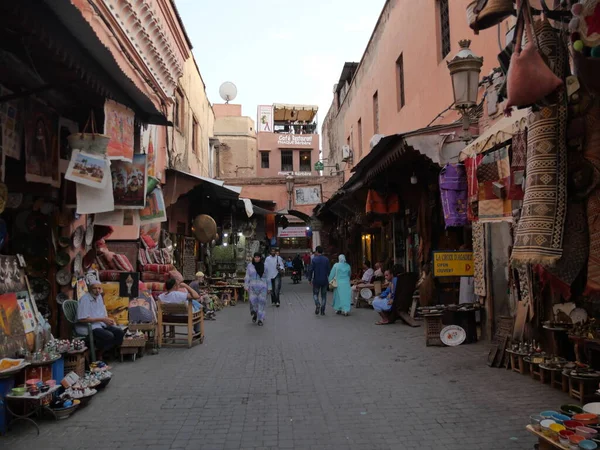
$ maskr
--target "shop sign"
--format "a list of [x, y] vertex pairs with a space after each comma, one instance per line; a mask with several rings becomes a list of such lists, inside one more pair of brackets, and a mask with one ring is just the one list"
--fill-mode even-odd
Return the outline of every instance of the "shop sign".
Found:
[[450, 251], [433, 251], [433, 275], [436, 277], [444, 277], [465, 276], [472, 277], [474, 274], [474, 269], [473, 252], [466, 252], [458, 251], [454, 252]]
[[317, 161], [314, 166], [315, 171], [320, 171], [324, 170], [324, 166], [323, 162], [319, 161]]
[[302, 135], [282, 134], [278, 134], [278, 145], [300, 146], [311, 147], [313, 143], [313, 135]]
[[278, 238], [305, 238], [307, 233], [306, 227], [287, 227], [284, 229], [280, 227], [278, 229]]
[[259, 132], [273, 132], [273, 107], [270, 105], [258, 105], [258, 119], [257, 117], [258, 128]]
[[278, 172], [279, 177], [280, 176], [287, 176], [289, 175], [301, 177], [308, 176], [312, 176], [312, 172], [299, 172], [285, 171], [282, 171]]

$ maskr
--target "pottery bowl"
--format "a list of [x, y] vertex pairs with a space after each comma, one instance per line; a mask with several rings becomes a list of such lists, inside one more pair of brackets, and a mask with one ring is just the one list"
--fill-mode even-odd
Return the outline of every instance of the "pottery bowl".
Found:
[[590, 439], [596, 436], [597, 435], [597, 431], [591, 428], [583, 426], [584, 427], [577, 427], [575, 431], [576, 434], [582, 436], [586, 439]]
[[584, 424], [578, 421], [572, 420], [568, 420], [570, 421], [566, 421], [562, 424], [567, 428], [567, 430], [575, 431], [577, 427], [585, 426], [584, 425]]
[[28, 379], [30, 380], [26, 380], [26, 385], [29, 386], [35, 386], [42, 380], [38, 379]]
[[582, 441], [586, 439], [582, 436], [576, 434], [571, 436], [570, 435], [569, 440], [570, 444], [574, 444], [578, 446], [578, 444]]
[[562, 404], [560, 409], [563, 414], [571, 416], [578, 414], [584, 413], [584, 411], [580, 406], [576, 405], [568, 404], [564, 404], [563, 406]]
[[593, 403], [588, 403], [583, 406], [583, 410], [585, 413], [589, 413], [597, 415], [600, 415], [600, 402], [591, 402]]
[[571, 420], [571, 417], [563, 414], [559, 414], [557, 413], [550, 418], [558, 423], [559, 423], [563, 424], [566, 420], [567, 421]]
[[595, 450], [599, 447], [598, 446], [594, 441], [590, 440], [584, 440], [579, 443], [579, 449], [584, 450]]
[[546, 411], [544, 411], [540, 413], [540, 417], [541, 416], [545, 419], [550, 419], [556, 414], [558, 414], [558, 412], [550, 410]]
[[23, 396], [27, 392], [26, 388], [22, 387], [16, 387], [11, 389], [11, 395], [18, 396]]
[[[540, 415], [531, 415], [530, 418], [530, 423], [534, 430], [537, 431], [541, 431], [541, 427], [540, 423], [543, 419], [544, 420]], [[583, 424], [578, 424], [581, 425]]]
[[574, 433], [574, 432], [570, 430], [563, 430], [559, 432], [559, 441], [561, 444], [566, 446], [569, 445], [569, 437], [575, 434]]
[[585, 425], [589, 424], [593, 424], [597, 423], [598, 419], [598, 416], [594, 414], [587, 413], [583, 413], [581, 414], [577, 414], [573, 416], [573, 420], [579, 421]]
[[540, 422], [541, 430], [542, 434], [543, 434], [548, 437], [553, 437], [551, 436], [556, 435], [556, 432], [550, 428], [552, 426], [550, 425], [555, 425], [556, 423], [554, 420], [550, 419], [545, 419]]

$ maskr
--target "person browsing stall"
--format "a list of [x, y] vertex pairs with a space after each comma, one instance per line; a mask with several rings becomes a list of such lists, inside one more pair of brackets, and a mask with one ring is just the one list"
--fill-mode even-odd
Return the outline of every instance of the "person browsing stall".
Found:
[[90, 291], [82, 296], [78, 303], [77, 314], [78, 323], [75, 326], [77, 333], [81, 335], [88, 335], [88, 323], [92, 323], [92, 332], [98, 355], [94, 355], [98, 360], [102, 360], [102, 354], [106, 351], [121, 345], [124, 337], [124, 333], [122, 329], [116, 326], [116, 322], [108, 316], [102, 295], [102, 287], [100, 282], [95, 281], [90, 284]]

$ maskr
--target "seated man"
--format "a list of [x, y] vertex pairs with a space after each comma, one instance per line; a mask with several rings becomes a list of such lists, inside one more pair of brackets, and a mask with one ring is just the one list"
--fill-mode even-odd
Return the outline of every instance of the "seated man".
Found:
[[375, 311], [379, 313], [381, 320], [375, 323], [377, 325], [384, 325], [389, 323], [386, 313], [391, 311], [393, 303], [397, 282], [397, 278], [392, 275], [392, 270], [386, 270], [384, 274], [386, 281], [388, 281], [388, 287], [377, 297], [373, 301], [372, 305]]
[[[202, 306], [198, 300], [200, 295], [196, 291], [186, 284], [182, 282], [178, 282], [175, 278], [169, 278], [165, 285], [167, 292], [160, 294], [159, 299], [162, 303], [169, 304], [181, 304], [191, 300], [192, 304], [193, 313], [199, 312]], [[194, 332], [200, 332], [200, 324], [196, 324], [194, 327]], [[178, 289], [184, 288], [187, 292], [183, 292]]]
[[375, 270], [373, 275], [375, 279], [384, 277], [383, 267], [383, 263], [379, 262], [376, 262], [375, 265]]
[[363, 267], [363, 274], [361, 280], [355, 280], [351, 281], [352, 288], [352, 299], [355, 303], [359, 294], [360, 289], [362, 289], [366, 283], [367, 284], [371, 283], [374, 273], [373, 268], [372, 270], [370, 261], [365, 260]]
[[91, 323], [93, 338], [96, 346], [97, 354], [92, 356], [101, 361], [103, 352], [121, 345], [124, 337], [124, 333], [122, 329], [116, 326], [116, 322], [108, 316], [103, 300], [101, 283], [97, 281], [93, 281], [90, 285], [90, 292], [86, 293], [79, 301], [77, 312], [77, 317], [79, 324], [75, 325], [77, 333], [81, 335], [88, 335], [88, 328], [86, 324]]
[[204, 272], [196, 272], [196, 280], [191, 282], [190, 285], [191, 288], [198, 293], [201, 305], [202, 305], [205, 317], [208, 320], [216, 320], [215, 316], [215, 312], [209, 304], [210, 302], [208, 294], [208, 285], [205, 280]]

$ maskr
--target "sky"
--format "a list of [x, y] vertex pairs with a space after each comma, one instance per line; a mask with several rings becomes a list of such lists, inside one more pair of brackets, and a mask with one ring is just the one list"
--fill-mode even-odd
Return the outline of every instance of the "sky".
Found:
[[176, 4], [182, 18], [211, 103], [224, 103], [218, 93], [220, 84], [229, 80], [237, 86], [239, 96], [230, 103], [242, 104], [242, 113], [256, 120], [257, 106], [262, 104], [287, 103], [317, 105], [319, 109], [318, 119], [321, 126], [333, 99], [333, 86], [338, 80], [345, 62], [359, 62], [386, 0], [306, 0], [299, 2], [284, 0], [176, 0]]

